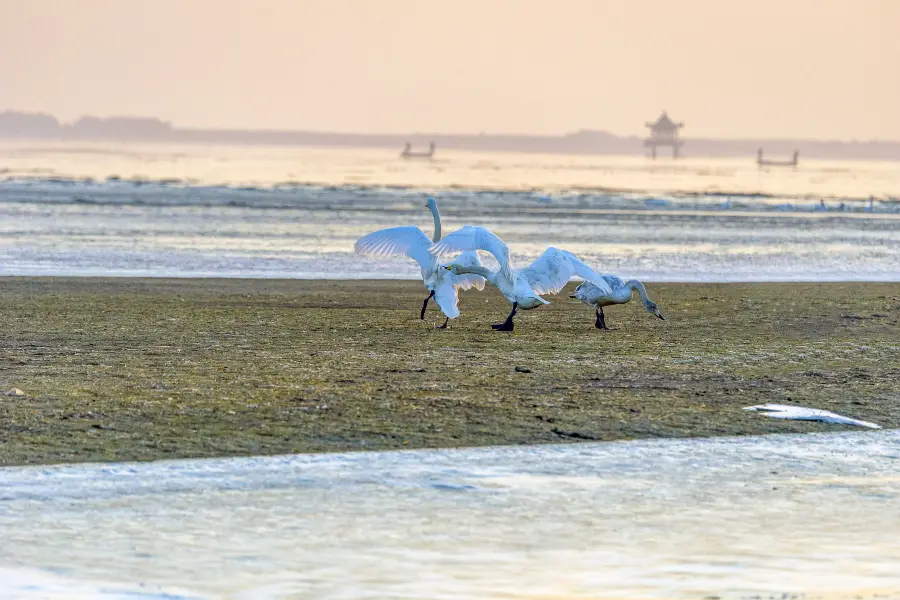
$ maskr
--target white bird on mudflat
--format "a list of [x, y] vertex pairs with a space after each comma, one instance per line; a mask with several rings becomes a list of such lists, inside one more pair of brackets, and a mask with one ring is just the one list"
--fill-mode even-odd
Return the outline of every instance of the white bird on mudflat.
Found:
[[585, 304], [595, 307], [596, 318], [595, 327], [599, 329], [609, 329], [606, 325], [603, 307], [608, 306], [627, 303], [632, 300], [633, 292], [637, 291], [646, 310], [660, 319], [665, 320], [657, 305], [648, 296], [644, 285], [638, 280], [624, 281], [617, 276], [605, 273], [602, 277], [611, 289], [611, 293], [605, 292], [589, 281], [585, 281], [576, 288], [570, 298], [578, 299]]
[[445, 237], [430, 248], [429, 252], [437, 255], [452, 251], [469, 251], [481, 249], [490, 252], [498, 261], [500, 268], [496, 273], [482, 266], [465, 265], [458, 259], [445, 268], [456, 275], [471, 274], [480, 275], [497, 287], [512, 305], [512, 309], [504, 323], [492, 324], [492, 328], [499, 331], [510, 331], [514, 329], [513, 319], [518, 309], [529, 310], [550, 303], [542, 298], [540, 294], [555, 294], [565, 286], [574, 274], [594, 283], [600, 289], [612, 293], [607, 283], [589, 267], [570, 252], [550, 247], [528, 267], [517, 270], [511, 266], [508, 247], [502, 240], [489, 230], [483, 227], [465, 226]]
[[[432, 297], [446, 317], [445, 323], [438, 328], [446, 329], [450, 318], [457, 318], [460, 314], [458, 307], [458, 289], [466, 290], [473, 287], [479, 290], [484, 290], [485, 281], [483, 277], [476, 275], [456, 275], [445, 270], [436, 257], [428, 251], [430, 246], [441, 239], [441, 221], [436, 201], [429, 197], [425, 206], [431, 210], [434, 220], [434, 232], [432, 241], [418, 226], [403, 226], [385, 229], [368, 234], [357, 241], [354, 248], [356, 253], [383, 256], [400, 254], [407, 256], [419, 263], [424, 284], [430, 292], [422, 304], [420, 319], [424, 319], [428, 302]], [[462, 253], [457, 259], [458, 263], [471, 267], [478, 267], [482, 264], [476, 251]]]

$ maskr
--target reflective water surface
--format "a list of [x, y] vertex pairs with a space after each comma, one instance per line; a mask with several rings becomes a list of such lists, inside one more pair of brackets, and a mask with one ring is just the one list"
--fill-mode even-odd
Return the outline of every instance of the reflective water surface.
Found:
[[415, 224], [431, 234], [432, 221], [423, 204], [428, 194], [439, 198], [446, 233], [468, 223], [488, 226], [510, 244], [516, 265], [530, 264], [549, 244], [575, 252], [599, 270], [652, 281], [735, 281], [900, 280], [900, 169], [891, 163], [805, 161], [799, 170], [758, 170], [753, 160], [688, 159], [677, 163], [630, 157], [557, 156], [448, 152], [435, 161], [402, 161], [391, 151], [243, 147], [32, 143], [0, 143], [0, 275], [103, 275], [327, 278], [419, 278], [419, 268], [411, 259], [376, 259], [353, 255], [354, 240], [379, 228]]
[[895, 430], [810, 435], [578, 444], [574, 445], [294, 456], [0, 469], [0, 598], [320, 598], [324, 599], [495, 598], [747, 598], [751, 597], [900, 598], [900, 435]]

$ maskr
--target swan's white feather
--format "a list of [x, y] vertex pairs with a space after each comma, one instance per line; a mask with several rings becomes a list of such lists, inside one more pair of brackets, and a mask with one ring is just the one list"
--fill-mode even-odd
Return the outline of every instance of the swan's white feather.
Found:
[[[579, 300], [589, 305], [593, 305], [599, 301], [611, 299], [614, 300], [625, 286], [625, 281], [619, 277], [611, 274], [601, 274], [602, 279], [609, 285], [612, 290], [613, 294], [604, 293], [598, 286], [590, 281], [586, 280], [576, 287], [575, 292]], [[626, 300], [630, 302], [631, 296], [630, 291]]]
[[434, 256], [428, 252], [432, 242], [422, 230], [415, 226], [400, 226], [381, 230], [371, 233], [359, 239], [354, 247], [356, 253], [380, 256], [387, 256], [400, 254], [405, 255], [417, 261], [422, 269], [428, 270], [433, 268], [435, 261]]
[[498, 260], [501, 274], [511, 282], [515, 281], [515, 275], [511, 266], [508, 247], [501, 239], [488, 229], [478, 226], [465, 226], [444, 237], [428, 249], [433, 255], [439, 255], [455, 251], [468, 251], [483, 250], [492, 254]]
[[[445, 315], [450, 318], [455, 318], [459, 317], [457, 286], [451, 277], [445, 277], [435, 286], [433, 299]], [[447, 275], [452, 275], [448, 271]]]
[[519, 272], [528, 282], [535, 293], [540, 294], [555, 294], [565, 286], [574, 273], [573, 267], [567, 256], [561, 251], [553, 247], [548, 247], [543, 254], [530, 265]]
[[572, 253], [564, 250], [560, 250], [570, 261], [573, 267], [574, 274], [580, 277], [586, 281], [592, 282], [603, 294], [612, 294], [612, 288], [605, 278], [596, 272]]
[[608, 283], [583, 262], [570, 252], [550, 247], [528, 267], [519, 272], [528, 282], [537, 294], [556, 294], [567, 284], [573, 275], [577, 275], [588, 281], [592, 281], [602, 292], [611, 293]]

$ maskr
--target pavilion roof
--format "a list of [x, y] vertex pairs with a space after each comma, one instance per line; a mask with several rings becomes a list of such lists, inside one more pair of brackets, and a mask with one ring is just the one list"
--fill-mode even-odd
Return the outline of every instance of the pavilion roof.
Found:
[[670, 131], [678, 129], [685, 125], [682, 123], [677, 123], [671, 120], [666, 111], [663, 111], [659, 118], [653, 123], [649, 122], [645, 125], [653, 130]]

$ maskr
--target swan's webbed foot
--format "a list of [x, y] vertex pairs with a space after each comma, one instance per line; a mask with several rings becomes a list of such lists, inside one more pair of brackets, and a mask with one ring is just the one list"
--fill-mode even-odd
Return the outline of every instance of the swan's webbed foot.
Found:
[[603, 312], [602, 308], [596, 310], [596, 315], [595, 328], [603, 330], [610, 330], [606, 325], [605, 320], [605, 316]]
[[514, 317], [517, 311], [517, 303], [513, 303], [513, 307], [511, 312], [503, 323], [496, 323], [491, 325], [492, 328], [497, 331], [513, 331], [514, 329], [513, 317]]
[[427, 305], [430, 299], [434, 296], [435, 292], [436, 291], [432, 290], [429, 295], [423, 302], [423, 303], [420, 314], [420, 320], [424, 320], [426, 311]]
[[436, 330], [437, 329], [447, 329], [448, 327], [449, 317], [447, 317], [444, 323], [445, 324], [439, 325], [441, 326], [435, 325]]

